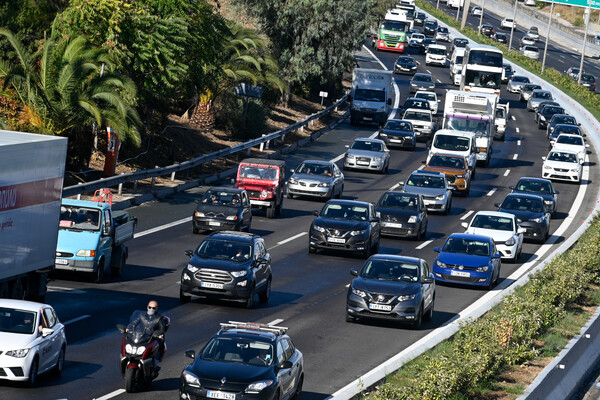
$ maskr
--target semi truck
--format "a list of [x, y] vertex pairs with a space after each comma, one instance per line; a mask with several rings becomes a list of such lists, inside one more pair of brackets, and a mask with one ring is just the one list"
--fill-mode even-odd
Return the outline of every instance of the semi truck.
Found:
[[351, 102], [351, 113], [350, 120], [352, 125], [355, 125], [362, 121], [373, 122], [383, 125], [386, 121], [392, 104], [392, 92], [393, 72], [391, 71], [372, 69], [357, 68], [353, 69], [352, 90], [349, 99]]
[[388, 10], [383, 21], [379, 25], [377, 32], [373, 35], [372, 46], [378, 50], [386, 50], [400, 52], [404, 52], [405, 50], [407, 40], [406, 36], [413, 24], [413, 20], [408, 18], [408, 10], [398, 9], [394, 9], [392, 10]]
[[67, 138], [1, 130], [0, 135], [0, 223], [0, 298], [25, 299], [39, 301], [44, 301], [46, 295], [48, 275], [53, 269], [58, 232], [57, 227], [59, 220], [67, 147]]
[[443, 122], [443, 129], [459, 131], [472, 132], [475, 134], [475, 143], [477, 155], [477, 159], [479, 163], [488, 166], [492, 155], [492, 148], [495, 129], [495, 115], [498, 102], [498, 95], [494, 94], [479, 93], [451, 90], [446, 93]]

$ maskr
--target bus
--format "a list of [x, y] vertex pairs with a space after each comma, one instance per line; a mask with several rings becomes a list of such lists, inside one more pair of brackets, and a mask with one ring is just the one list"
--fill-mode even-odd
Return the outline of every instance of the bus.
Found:
[[500, 88], [504, 69], [503, 64], [503, 52], [497, 48], [491, 46], [469, 43], [466, 48], [463, 63], [461, 77], [460, 90], [483, 93], [500, 94]]
[[373, 41], [373, 46], [378, 50], [386, 50], [404, 52], [407, 40], [406, 36], [411, 26], [411, 22], [404, 20], [399, 20], [406, 18], [400, 10], [390, 10], [386, 15], [385, 20], [381, 23], [377, 32], [377, 36]]

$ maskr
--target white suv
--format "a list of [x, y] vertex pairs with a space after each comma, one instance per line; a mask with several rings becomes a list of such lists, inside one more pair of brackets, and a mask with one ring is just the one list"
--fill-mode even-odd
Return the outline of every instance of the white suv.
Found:
[[447, 50], [445, 46], [436, 44], [432, 44], [428, 46], [426, 56], [426, 65], [433, 64], [437, 64], [445, 67], [447, 59]]

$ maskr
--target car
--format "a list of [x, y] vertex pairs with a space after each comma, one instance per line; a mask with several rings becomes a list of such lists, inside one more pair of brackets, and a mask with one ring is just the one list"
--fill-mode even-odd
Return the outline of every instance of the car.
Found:
[[527, 102], [527, 111], [534, 111], [538, 109], [539, 104], [545, 101], [550, 101], [554, 100], [551, 92], [547, 90], [540, 89], [536, 89], [532, 91], [532, 92]]
[[419, 109], [411, 108], [407, 109], [403, 112], [402, 119], [411, 122], [414, 130], [416, 139], [419, 140], [426, 140], [430, 139], [433, 134], [435, 130], [435, 122], [431, 111], [428, 107], [425, 111], [425, 109]]
[[495, 113], [494, 123], [496, 129], [494, 135], [494, 139], [505, 140], [506, 127], [508, 122], [509, 110], [509, 103], [498, 103]]
[[451, 51], [450, 49], [450, 54], [454, 54], [453, 53], [456, 48], [466, 48], [466, 47], [469, 42], [469, 40], [465, 38], [454, 38], [452, 42]]
[[533, 46], [535, 46], [536, 41], [534, 38], [527, 36], [525, 36], [521, 39], [520, 43], [520, 47], [519, 45], [520, 50], [522, 50], [524, 46], [528, 45]]
[[416, 48], [420, 49], [422, 46], [423, 41], [425, 40], [425, 35], [421, 33], [411, 33], [408, 45], [411, 48]]
[[528, 77], [520, 75], [514, 75], [509, 81], [507, 85], [507, 91], [513, 93], [520, 93], [520, 92], [525, 84], [531, 83]]
[[483, 9], [479, 6], [473, 6], [471, 10], [471, 15], [476, 16], [481, 16], [483, 13]]
[[394, 65], [394, 73], [399, 74], [401, 73], [406, 74], [415, 74], [417, 70], [417, 64], [414, 58], [409, 56], [399, 56], [396, 61]]
[[495, 33], [493, 37], [493, 38], [496, 42], [504, 44], [508, 44], [508, 38], [507, 34], [503, 33]]
[[536, 0], [524, 0], [524, 5], [529, 6], [535, 6], [536, 4]]
[[417, 194], [422, 196], [424, 204], [428, 212], [440, 212], [445, 215], [451, 211], [452, 203], [452, 191], [447, 181], [446, 177], [443, 173], [435, 171], [416, 170], [411, 173], [406, 182], [400, 182], [399, 185], [403, 187], [403, 192]]
[[380, 216], [381, 235], [409, 238], [420, 240], [425, 237], [427, 233], [428, 219], [427, 210], [421, 195], [417, 194], [398, 191], [386, 191], [380, 198], [376, 204], [376, 212]]
[[539, 28], [536, 26], [531, 26], [529, 29], [529, 31], [535, 32], [539, 34]]
[[580, 68], [576, 67], [569, 67], [565, 72], [567, 76], [573, 79], [574, 78], [580, 73]]
[[450, 42], [450, 40], [449, 31], [447, 27], [439, 26], [436, 33], [435, 38], [438, 41]]
[[241, 189], [245, 189], [248, 194], [252, 207], [260, 208], [265, 210], [267, 219], [280, 215], [283, 203], [286, 172], [286, 164], [284, 160], [255, 158], [247, 158], [240, 162], [234, 187]]
[[521, 53], [527, 57], [528, 57], [535, 60], [539, 60], [540, 55], [539, 50], [536, 46], [528, 45], [524, 45], [521, 49]]
[[437, 114], [438, 110], [438, 99], [436, 93], [431, 91], [417, 91], [414, 96], [415, 98], [419, 98], [427, 100], [429, 104], [430, 110], [431, 110], [433, 115]]
[[545, 211], [553, 216], [556, 214], [558, 197], [559, 191], [554, 190], [551, 180], [532, 177], [521, 177], [515, 186], [509, 186], [513, 193], [526, 193], [540, 195], [543, 199]]
[[344, 176], [342, 172], [335, 163], [330, 161], [310, 160], [305, 160], [295, 169], [291, 170], [292, 174], [288, 180], [287, 185], [287, 198], [293, 199], [296, 196], [305, 196], [329, 199], [334, 198], [339, 198], [342, 196], [344, 187]]
[[182, 272], [180, 283], [180, 303], [188, 303], [195, 296], [213, 299], [239, 301], [243, 303], [246, 308], [253, 308], [255, 304], [255, 297], [257, 293], [260, 303], [267, 304], [270, 298], [272, 277], [271, 258], [263, 238], [258, 235], [244, 232], [224, 231], [214, 232], [206, 237], [195, 250], [186, 250], [185, 254], [189, 257], [189, 262]]
[[539, 32], [539, 31], [530, 29], [530, 30], [527, 31], [525, 37], [527, 37], [531, 38], [535, 41], [538, 41], [540, 37]]
[[470, 191], [470, 183], [473, 169], [469, 167], [467, 157], [462, 155], [439, 153], [435, 153], [430, 157], [428, 162], [422, 162], [425, 166], [424, 170], [441, 172], [445, 174], [449, 185], [453, 190], [467, 198]]
[[[577, 126], [581, 125], [577, 121], [575, 117], [567, 114], [554, 114], [550, 120], [547, 124], [547, 130], [546, 134], [548, 139], [550, 139], [550, 137], [557, 125], [572, 125]], [[571, 133], [573, 132], [568, 132]]]
[[0, 380], [27, 382], [29, 386], [35, 387], [38, 383], [38, 376], [45, 373], [52, 372], [59, 376], [63, 371], [67, 346], [65, 327], [59, 320], [53, 307], [47, 304], [22, 300], [0, 299], [0, 334], [2, 338], [0, 345], [0, 373]]
[[538, 107], [538, 109], [536, 112], [536, 120], [539, 129], [547, 129], [548, 124], [549, 122], [555, 114], [564, 114], [565, 110], [563, 107], [556, 105], [544, 103]]
[[425, 38], [422, 43], [422, 45], [420, 49], [421, 53], [427, 53], [428, 50], [431, 45], [436, 45], [437, 43], [436, 39], [434, 38]]
[[600, 45], [600, 34], [595, 34], [594, 38], [596, 45]]
[[246, 191], [242, 189], [238, 189], [227, 187], [212, 187], [206, 191], [201, 200], [197, 202], [192, 218], [192, 228], [194, 235], [202, 231], [229, 230], [243, 231], [250, 231], [252, 220], [251, 204]]
[[507, 63], [504, 63], [503, 65], [504, 71], [502, 77], [502, 82], [505, 83], [509, 81], [514, 75], [514, 71], [511, 65]]
[[425, 36], [429, 36], [431, 37], [436, 35], [438, 27], [439, 26], [437, 20], [429, 20], [429, 19], [424, 22], [424, 28], [423, 28]]
[[534, 90], [538, 89], [542, 89], [542, 86], [537, 84], [533, 84], [529, 83], [524, 85], [523, 86], [520, 93], [520, 98], [518, 99], [522, 102], [527, 102], [529, 99], [533, 91]]
[[413, 97], [406, 99], [402, 107], [402, 110], [405, 110], [413, 108], [414, 109], [430, 110], [430, 106], [428, 100], [419, 98]]
[[333, 250], [357, 253], [366, 259], [372, 254], [378, 253], [380, 241], [380, 219], [376, 214], [374, 203], [350, 200], [329, 200], [320, 211], [314, 211], [312, 215], [316, 216], [309, 229], [309, 236], [308, 253], [314, 253], [318, 250]]
[[492, 25], [485, 23], [483, 23], [479, 28], [479, 33], [483, 35], [491, 38], [494, 34], [495, 33], [494, 28]]
[[556, 139], [553, 145], [552, 150], [571, 150], [577, 153], [580, 165], [584, 163], [587, 152], [587, 147], [590, 147], [584, 141], [583, 137], [579, 135], [567, 134], [560, 134]]
[[470, 223], [464, 222], [460, 224], [466, 229], [465, 233], [477, 235], [482, 235], [491, 237], [496, 245], [502, 259], [506, 259], [511, 262], [517, 262], [522, 252], [523, 240], [523, 233], [525, 229], [519, 227], [517, 219], [513, 214], [503, 213], [492, 211], [478, 211], [475, 215]]
[[410, 121], [399, 119], [388, 119], [383, 127], [378, 131], [378, 138], [386, 143], [387, 147], [394, 147], [407, 148], [414, 151], [416, 147], [416, 139], [413, 127]]
[[552, 148], [558, 136], [562, 134], [568, 134], [577, 135], [583, 137], [585, 136], [577, 125], [562, 124], [558, 124], [553, 127], [553, 131], [548, 136], [550, 148]]
[[501, 28], [506, 29], [511, 29], [516, 28], [516, 25], [513, 19], [511, 18], [504, 18], [501, 22]]
[[550, 215], [546, 210], [543, 197], [538, 195], [527, 193], [508, 193], [502, 202], [494, 205], [498, 207], [498, 211], [515, 215], [521, 228], [525, 228], [523, 235], [524, 239], [536, 241], [539, 243], [545, 243], [549, 235]]
[[501, 267], [501, 258], [493, 239], [487, 236], [464, 233], [452, 233], [446, 240], [441, 248], [437, 247], [433, 250], [439, 253], [433, 264], [434, 277], [437, 282], [454, 283], [478, 286], [482, 286], [491, 290], [499, 278]]
[[429, 91], [435, 91], [435, 87], [436, 87], [435, 83], [431, 74], [421, 73], [416, 73], [411, 79], [409, 85], [409, 93], [414, 93], [420, 90]]
[[353, 322], [360, 318], [366, 318], [409, 323], [416, 329], [421, 329], [422, 320], [428, 321], [433, 319], [435, 299], [435, 280], [425, 260], [419, 258], [385, 254], [379, 254], [370, 257], [360, 269], [351, 269], [351, 274], [356, 277], [349, 286], [347, 294], [346, 321]]
[[179, 399], [259, 399], [264, 400], [297, 399], [301, 397], [304, 378], [303, 354], [294, 344], [287, 333], [289, 328], [252, 322], [230, 322], [220, 324], [221, 328], [203, 347], [196, 356], [195, 350], [187, 350], [184, 355], [193, 361], [182, 370], [179, 386]]
[[436, 44], [427, 46], [427, 48], [425, 61], [426, 65], [435, 64], [445, 67], [447, 60], [447, 50], [445, 46]]
[[343, 168], [346, 169], [362, 169], [374, 171], [381, 173], [385, 173], [388, 171], [390, 159], [390, 154], [385, 142], [379, 139], [363, 138], [356, 138], [351, 145], [346, 145], [347, 150], [345, 154]]
[[577, 152], [570, 150], [560, 150], [552, 149], [546, 157], [542, 157], [543, 161], [542, 170], [542, 177], [551, 180], [562, 180], [572, 182], [580, 183], [582, 172], [582, 166]]
[[424, 26], [423, 25], [426, 19], [426, 14], [422, 12], [417, 12], [414, 18], [414, 25], [420, 26]]
[[593, 92], [597, 91], [596, 90], [596, 81], [594, 76], [590, 74], [584, 74], [581, 74], [581, 82], [580, 80], [581, 85], [585, 87], [589, 90]]

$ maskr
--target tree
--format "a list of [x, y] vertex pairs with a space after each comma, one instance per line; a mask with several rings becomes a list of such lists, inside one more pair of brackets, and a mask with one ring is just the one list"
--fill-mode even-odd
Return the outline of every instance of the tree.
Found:
[[[91, 152], [89, 139], [92, 135], [92, 127], [94, 123], [100, 126], [110, 125], [116, 132], [121, 140], [139, 145], [141, 122], [133, 104], [137, 90], [131, 80], [111, 72], [112, 62], [106, 51], [89, 45], [84, 37], [64, 38], [52, 37], [43, 41], [38, 51], [30, 53], [23, 43], [9, 30], [0, 27], [0, 36], [6, 38], [17, 57], [12, 61], [0, 60], [0, 79], [4, 79], [3, 94], [16, 98], [22, 109], [21, 125], [36, 133], [66, 136], [70, 138], [71, 159], [78, 166], [83, 166]], [[100, 71], [105, 64], [105, 73], [101, 76]]]

